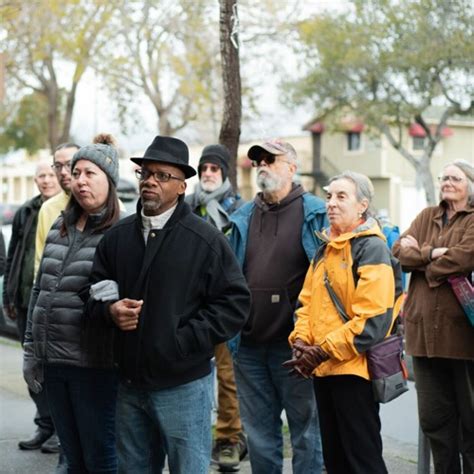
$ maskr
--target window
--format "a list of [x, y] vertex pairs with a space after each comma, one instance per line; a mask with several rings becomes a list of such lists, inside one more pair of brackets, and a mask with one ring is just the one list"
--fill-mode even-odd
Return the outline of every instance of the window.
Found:
[[347, 150], [352, 151], [359, 150], [361, 146], [361, 136], [360, 132], [348, 132], [347, 135]]
[[423, 150], [425, 145], [425, 137], [414, 136], [413, 138], [412, 149], [415, 150]]

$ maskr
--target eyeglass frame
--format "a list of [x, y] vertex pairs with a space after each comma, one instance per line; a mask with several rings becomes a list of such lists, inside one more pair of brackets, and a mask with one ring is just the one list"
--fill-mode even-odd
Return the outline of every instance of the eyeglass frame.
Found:
[[445, 176], [438, 176], [438, 181], [441, 183], [450, 182], [456, 184], [460, 183], [464, 181], [464, 178], [462, 177], [461, 177], [449, 175]]
[[[146, 181], [152, 175], [154, 180], [160, 183], [166, 183], [173, 179], [181, 181], [185, 181], [185, 178], [175, 176], [170, 173], [163, 171], [157, 171], [153, 172], [148, 170], [144, 168], [140, 168], [135, 170], [135, 174], [136, 178], [140, 181]], [[162, 175], [162, 177], [166, 176], [166, 179], [164, 180], [157, 177], [158, 173]], [[143, 174], [147, 174], [144, 178]]]
[[51, 168], [56, 172], [61, 172], [63, 168], [65, 168], [69, 171], [71, 171], [71, 162], [72, 160], [69, 161], [64, 163], [56, 162], [51, 165]]

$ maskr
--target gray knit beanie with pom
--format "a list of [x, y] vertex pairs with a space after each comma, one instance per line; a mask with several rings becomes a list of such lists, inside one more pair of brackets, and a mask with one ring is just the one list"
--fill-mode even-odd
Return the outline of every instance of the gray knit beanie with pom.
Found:
[[108, 175], [115, 186], [117, 186], [119, 179], [119, 168], [118, 153], [115, 144], [114, 138], [109, 134], [99, 134], [93, 139], [93, 144], [81, 147], [73, 156], [71, 164], [71, 173], [73, 170], [78, 160], [88, 160], [95, 164], [100, 168]]

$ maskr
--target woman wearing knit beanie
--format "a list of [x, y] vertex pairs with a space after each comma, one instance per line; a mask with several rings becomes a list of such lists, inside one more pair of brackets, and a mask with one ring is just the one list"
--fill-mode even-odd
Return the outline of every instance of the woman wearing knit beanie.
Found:
[[53, 225], [47, 237], [41, 264], [31, 298], [24, 347], [24, 377], [30, 389], [36, 392], [46, 389], [54, 423], [67, 460], [68, 472], [90, 472], [115, 473], [117, 469], [115, 445], [115, 402], [117, 387], [117, 377], [112, 358], [112, 329], [104, 323], [89, 319], [84, 306], [89, 294], [88, 283], [95, 250], [105, 231], [119, 219], [120, 213], [116, 189], [118, 178], [118, 155], [112, 135], [102, 134], [96, 137], [93, 144], [80, 148], [74, 155], [71, 165], [71, 197], [66, 209]]

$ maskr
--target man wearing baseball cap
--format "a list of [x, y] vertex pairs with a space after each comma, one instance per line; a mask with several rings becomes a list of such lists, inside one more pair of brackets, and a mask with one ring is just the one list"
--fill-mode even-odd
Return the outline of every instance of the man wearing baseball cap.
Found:
[[304, 191], [301, 185], [292, 182], [297, 170], [297, 155], [291, 143], [275, 139], [251, 147], [247, 154], [257, 171], [257, 184], [261, 190], [254, 199], [233, 213], [230, 218], [233, 224], [230, 240], [244, 273], [252, 295], [250, 316], [240, 335], [240, 346], [236, 352], [238, 342], [234, 339], [231, 344], [236, 356], [235, 373], [242, 420], [248, 441], [250, 461], [253, 473], [281, 473], [283, 464], [281, 411], [285, 410], [290, 430], [293, 457], [292, 464], [294, 474], [322, 473], [322, 451], [318, 417], [312, 381], [291, 376], [281, 364], [293, 355], [287, 338], [294, 327], [293, 314], [308, 267], [319, 245], [315, 232], [321, 230], [327, 223], [324, 201]]
[[[250, 297], [245, 280], [225, 236], [217, 229], [194, 214], [184, 200], [187, 179], [197, 174], [189, 164], [188, 146], [174, 137], [157, 136], [142, 157], [130, 158], [141, 167], [136, 173], [139, 180], [140, 200], [137, 205], [137, 213], [122, 220], [106, 234], [97, 249], [91, 276], [95, 293], [88, 302], [92, 317], [108, 319], [117, 326], [116, 357], [121, 379], [117, 402], [117, 446], [120, 472], [148, 472], [154, 451], [165, 450], [171, 472], [185, 474], [209, 471], [211, 449], [211, 359], [216, 345], [233, 337], [242, 327], [248, 316]], [[155, 445], [150, 441], [158, 430], [160, 436]]]

